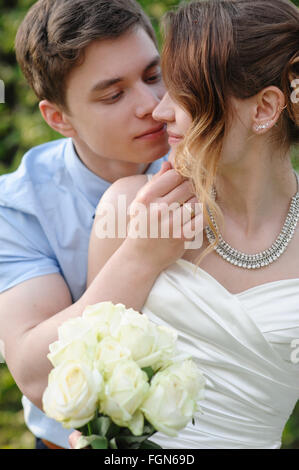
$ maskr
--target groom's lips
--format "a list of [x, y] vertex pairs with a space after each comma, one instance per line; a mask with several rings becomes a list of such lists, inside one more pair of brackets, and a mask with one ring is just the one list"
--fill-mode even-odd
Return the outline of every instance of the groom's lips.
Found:
[[165, 135], [166, 133], [166, 126], [165, 124], [161, 124], [158, 126], [156, 126], [148, 129], [148, 130], [141, 134], [135, 137], [136, 140], [153, 140]]

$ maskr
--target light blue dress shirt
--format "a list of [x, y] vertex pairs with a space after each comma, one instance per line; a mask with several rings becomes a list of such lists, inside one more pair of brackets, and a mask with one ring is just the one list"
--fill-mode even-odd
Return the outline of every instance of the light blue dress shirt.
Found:
[[[22, 282], [38, 276], [57, 273], [62, 275], [69, 288], [74, 303], [80, 298], [86, 289], [88, 251], [89, 239], [96, 207], [102, 195], [111, 184], [102, 179], [89, 170], [78, 157], [71, 139], [63, 138], [34, 148], [25, 154], [19, 167], [14, 173], [0, 176], [0, 293]], [[48, 417], [24, 396], [22, 400], [26, 424], [33, 434], [65, 448], [69, 448], [68, 437], [71, 431], [64, 428], [57, 422]], [[158, 173], [163, 160], [167, 160], [167, 156], [150, 164], [146, 173]]]

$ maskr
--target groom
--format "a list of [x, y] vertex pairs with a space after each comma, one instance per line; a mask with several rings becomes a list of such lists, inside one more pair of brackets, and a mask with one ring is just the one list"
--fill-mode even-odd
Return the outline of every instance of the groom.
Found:
[[64, 138], [31, 149], [23, 158], [16, 172], [0, 177], [0, 340], [4, 342], [7, 364], [17, 384], [24, 394], [22, 401], [27, 425], [34, 435], [43, 440], [42, 448], [68, 447], [69, 432], [58, 423], [46, 417], [41, 410], [40, 383], [48, 374], [40, 365], [41, 354], [40, 343], [48, 347], [46, 332], [58, 330], [51, 321], [64, 312], [71, 318], [79, 315], [77, 302], [86, 290], [86, 281], [89, 237], [96, 207], [102, 195], [111, 183], [124, 176], [146, 173], [157, 173], [168, 151], [167, 135], [164, 126], [152, 120], [152, 112], [164, 94], [159, 58], [154, 31], [148, 18], [134, 0], [38, 0], [29, 11], [18, 31], [16, 39], [16, 56], [26, 79], [37, 95], [41, 113], [46, 122]]

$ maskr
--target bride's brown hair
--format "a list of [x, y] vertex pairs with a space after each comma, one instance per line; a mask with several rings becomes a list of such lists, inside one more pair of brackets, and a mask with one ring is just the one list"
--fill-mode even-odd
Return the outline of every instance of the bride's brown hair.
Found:
[[206, 209], [206, 203], [217, 221], [223, 221], [223, 215], [218, 205], [211, 197], [211, 191], [215, 181], [225, 133], [229, 120], [229, 111], [228, 100], [230, 96], [240, 99], [250, 98], [269, 86], [277, 86], [284, 94], [286, 103], [272, 137], [278, 138], [282, 145], [288, 147], [299, 142], [299, 92], [297, 100], [292, 98], [296, 92], [293, 80], [299, 77], [299, 9], [288, 0], [201, 0], [182, 5], [177, 11], [168, 13], [164, 20], [165, 40], [162, 58], [162, 63], [165, 83], [171, 96], [191, 115], [193, 123], [175, 158], [175, 167], [178, 172], [192, 181], [199, 201], [203, 203], [204, 214], [216, 238], [215, 242], [204, 251], [198, 262], [212, 250], [219, 240]]

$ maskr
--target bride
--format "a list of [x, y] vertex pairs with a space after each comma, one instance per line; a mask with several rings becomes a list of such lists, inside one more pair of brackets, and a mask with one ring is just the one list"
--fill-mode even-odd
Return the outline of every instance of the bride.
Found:
[[[299, 397], [299, 360], [295, 360], [294, 347], [299, 341], [299, 180], [291, 165], [291, 145], [299, 142], [299, 97], [296, 89], [299, 66], [299, 11], [289, 0], [207, 0], [188, 3], [166, 16], [166, 35], [163, 53], [163, 72], [168, 92], [153, 114], [154, 118], [166, 124], [172, 150], [169, 163], [149, 181], [142, 175], [122, 179], [111, 186], [100, 201], [89, 245], [89, 285], [98, 273], [107, 278], [106, 300], [119, 301], [146, 314], [155, 322], [170, 325], [178, 330], [180, 348], [191, 354], [206, 377], [206, 397], [201, 403], [203, 414], [173, 440], [158, 433], [153, 440], [165, 448], [280, 448], [283, 429]], [[199, 249], [184, 249], [184, 239], [124, 238], [98, 239], [97, 227], [102, 205], [108, 202], [116, 207], [119, 195], [126, 195], [128, 203], [181, 203], [200, 201], [203, 205], [203, 243]], [[137, 291], [117, 274], [121, 259], [127, 270], [136, 269], [136, 277], [144, 276], [144, 288]], [[116, 294], [118, 284], [122, 284], [123, 295]], [[189, 196], [181, 190], [190, 184]]]

